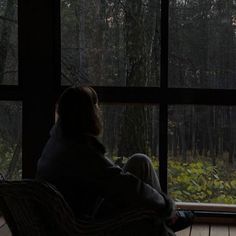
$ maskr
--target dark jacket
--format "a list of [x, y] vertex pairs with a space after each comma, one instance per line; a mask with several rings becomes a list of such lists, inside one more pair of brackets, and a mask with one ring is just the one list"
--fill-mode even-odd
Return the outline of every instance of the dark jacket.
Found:
[[92, 215], [97, 204], [101, 199], [105, 199], [105, 202], [110, 204], [116, 209], [123, 210], [134, 207], [148, 207], [157, 210], [158, 214], [168, 217], [171, 214], [172, 206], [169, 199], [162, 193], [160, 193], [131, 174], [124, 174], [121, 169], [113, 164], [110, 160], [105, 157], [105, 148], [95, 137], [85, 134], [81, 134], [76, 137], [71, 139], [62, 137], [60, 126], [56, 124], [51, 132], [51, 136], [44, 149], [41, 157], [38, 162], [37, 171], [37, 178], [45, 180], [55, 185], [65, 198], [78, 217], [82, 217]]

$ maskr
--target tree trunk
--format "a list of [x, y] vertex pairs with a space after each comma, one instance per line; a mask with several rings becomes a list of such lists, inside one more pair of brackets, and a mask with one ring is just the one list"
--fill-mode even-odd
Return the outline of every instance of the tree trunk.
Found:
[[[13, 23], [7, 20], [3, 20], [2, 27], [1, 26], [2, 29], [0, 37], [0, 83], [1, 85], [4, 81], [4, 75], [6, 64], [9, 47], [10, 43], [10, 39], [12, 30]], [[15, 15], [15, 10], [14, 3], [15, 5], [15, 0], [8, 0], [4, 15], [4, 18], [9, 19], [14, 19]]]
[[[144, 36], [145, 29], [143, 23], [143, 9], [144, 5], [142, 0], [138, 0], [136, 1], [126, 1], [125, 10], [126, 8], [125, 21], [125, 28], [126, 56], [127, 60], [126, 65], [127, 70], [126, 73], [126, 86], [145, 86], [146, 82], [146, 64]], [[143, 152], [148, 154], [149, 150], [147, 143], [149, 135], [148, 134], [148, 124], [147, 115], [148, 109], [143, 106], [137, 106], [129, 105], [131, 106], [126, 106], [126, 108], [123, 115], [123, 119], [121, 131], [121, 135], [118, 147], [118, 152], [119, 156], [125, 156], [130, 155], [136, 152]]]

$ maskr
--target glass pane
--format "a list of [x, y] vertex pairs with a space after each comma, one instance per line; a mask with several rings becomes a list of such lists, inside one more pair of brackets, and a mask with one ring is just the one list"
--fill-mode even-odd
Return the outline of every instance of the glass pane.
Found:
[[21, 149], [22, 145], [22, 107], [21, 102], [4, 101], [0, 101], [0, 157], [1, 155], [0, 162], [0, 172], [5, 178], [10, 180], [17, 179], [21, 179], [22, 167], [22, 153]]
[[18, 26], [17, 19], [17, 0], [0, 0], [0, 85], [4, 84], [5, 85], [14, 85], [18, 83], [17, 71], [18, 69], [18, 53], [17, 48], [18, 50], [17, 37], [17, 24]]
[[169, 87], [210, 88], [214, 89], [221, 88], [227, 89], [232, 88], [236, 88], [236, 39], [236, 1], [216, 0], [212, 1], [206, 0], [191, 0], [187, 1], [181, 0], [170, 0], [169, 16]]
[[156, 157], [158, 156], [159, 148], [159, 108], [156, 106], [132, 105], [102, 105], [102, 111], [104, 123], [103, 125], [104, 129], [102, 140], [106, 147], [107, 151], [107, 156], [115, 161], [121, 165], [126, 162], [128, 157], [135, 153], [144, 153], [148, 155], [154, 162], [156, 168], [157, 166]]
[[169, 106], [168, 141], [168, 148], [169, 164], [168, 173], [169, 181], [168, 185], [171, 196], [177, 201], [192, 202], [219, 203], [236, 204], [236, 107], [209, 106], [185, 105]]
[[81, 84], [103, 86], [159, 86], [160, 56], [160, 0], [130, 1], [117, 1], [113, 0], [103, 1], [79, 0], [61, 0], [61, 44], [62, 82], [63, 85]]

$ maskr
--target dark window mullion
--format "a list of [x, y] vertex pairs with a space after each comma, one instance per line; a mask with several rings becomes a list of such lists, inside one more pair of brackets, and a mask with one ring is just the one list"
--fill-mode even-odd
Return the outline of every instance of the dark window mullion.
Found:
[[[236, 105], [236, 90], [222, 89], [203, 89], [181, 88], [172, 88], [164, 89], [166, 88], [148, 87], [112, 87], [94, 86], [93, 88], [97, 91], [99, 98], [99, 102], [110, 103], [134, 103], [155, 104], [159, 104], [164, 101], [164, 103], [171, 104], [180, 104], [219, 105]], [[61, 92], [62, 91], [68, 86], [62, 86]]]
[[168, 148], [167, 142], [168, 142], [167, 138], [168, 138], [167, 132], [168, 120], [168, 105], [162, 102], [160, 104], [159, 131], [159, 156], [159, 174], [161, 187], [164, 192], [167, 193], [167, 179], [168, 155], [168, 151], [167, 146]]
[[165, 99], [169, 105], [170, 104], [184, 104], [215, 105], [236, 105], [236, 90], [222, 89], [201, 89], [181, 88], [169, 88], [167, 93], [164, 94]]
[[163, 191], [167, 193], [167, 176], [168, 158], [167, 154], [168, 150], [168, 142], [167, 138], [168, 124], [168, 104], [167, 104], [165, 99], [163, 99], [168, 89], [168, 26], [169, 0], [161, 0], [161, 58], [160, 89], [162, 100], [161, 98], [160, 105], [160, 116], [159, 121], [160, 119], [159, 125], [160, 125], [159, 129], [160, 143], [159, 154], [160, 164], [159, 169], [160, 183]]
[[1, 86], [0, 87], [0, 100], [6, 100], [17, 101], [22, 100], [22, 90], [19, 86], [11, 85], [3, 85]]
[[92, 88], [94, 88], [98, 94], [100, 103], [101, 102], [108, 103], [135, 103], [154, 104], [159, 103], [160, 99], [160, 88], [150, 87], [99, 87], [101, 86], [97, 87], [96, 86]]
[[60, 4], [60, 0], [48, 0], [32, 1], [18, 0], [19, 47], [19, 83], [22, 88], [23, 102], [23, 127], [22, 154], [23, 176], [27, 178], [33, 177], [35, 173], [37, 160], [40, 156], [43, 147], [48, 138], [50, 129], [54, 121], [53, 117], [54, 113], [55, 99], [57, 97], [60, 87]]

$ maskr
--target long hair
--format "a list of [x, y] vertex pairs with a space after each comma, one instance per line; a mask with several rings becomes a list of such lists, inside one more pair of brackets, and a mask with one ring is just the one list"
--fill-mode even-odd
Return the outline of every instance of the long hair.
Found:
[[100, 110], [98, 106], [98, 98], [95, 90], [90, 87], [84, 87], [71, 87], [66, 89], [61, 95], [58, 100], [57, 105], [56, 111], [58, 115], [59, 119], [59, 123], [61, 127], [63, 135], [69, 137], [73, 137], [79, 134], [88, 134], [92, 135], [97, 136], [102, 132], [102, 125], [100, 115]]

